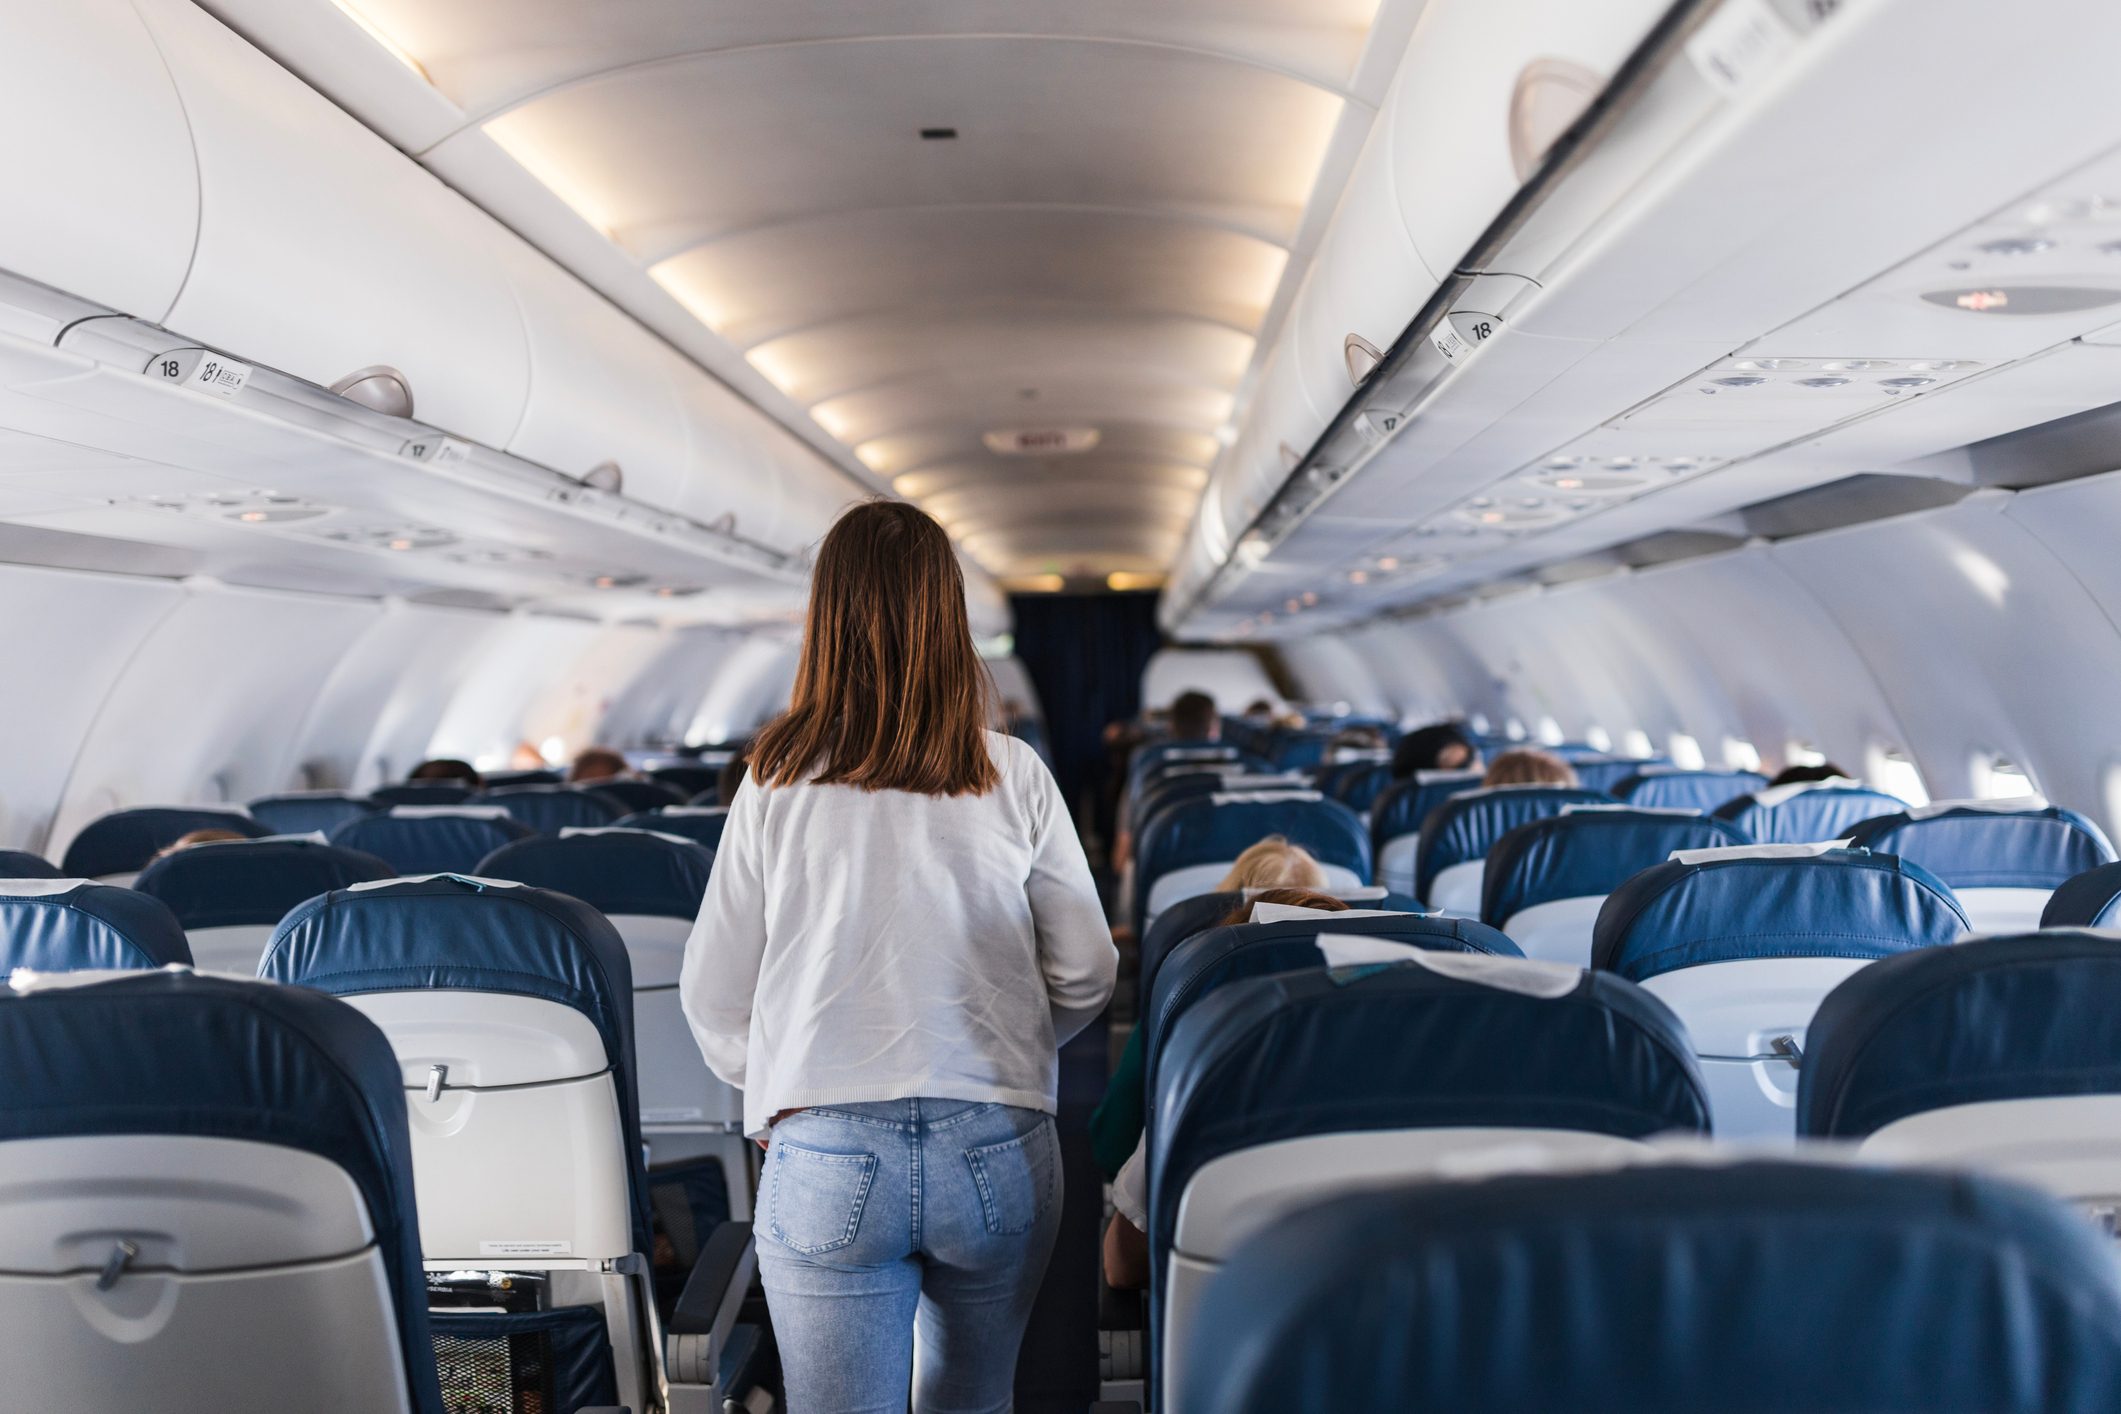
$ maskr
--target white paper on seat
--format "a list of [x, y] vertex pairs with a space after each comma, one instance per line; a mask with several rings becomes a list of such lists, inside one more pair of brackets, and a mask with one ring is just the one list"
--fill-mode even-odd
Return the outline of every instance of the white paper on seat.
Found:
[[356, 883], [348, 886], [346, 891], [361, 891], [444, 878], [495, 888], [520, 888], [526, 886], [516, 881], [487, 878], [468, 874], [454, 874], [444, 872], [410, 876], [403, 876]]
[[1323, 799], [1321, 793], [1315, 790], [1266, 790], [1246, 792], [1221, 792], [1212, 794], [1210, 798], [1213, 804], [1218, 807], [1238, 803], [1278, 803], [1317, 802]]
[[38, 897], [62, 894], [99, 881], [85, 878], [66, 878], [62, 879], [10, 879], [0, 880], [0, 897]]
[[594, 827], [568, 826], [561, 829], [558, 837], [562, 839], [610, 834], [631, 835], [645, 835], [681, 844], [691, 844], [696, 843], [688, 837], [641, 827], [627, 826], [606, 826]]
[[1582, 803], [1565, 805], [1559, 813], [1563, 815], [1623, 811], [1640, 815], [1683, 817], [1692, 818], [1706, 814], [1704, 810], [1681, 807], [1640, 807], [1623, 802], [1618, 804]]
[[2041, 795], [2031, 794], [2023, 796], [1995, 799], [1933, 801], [1929, 805], [1907, 809], [1906, 813], [1910, 820], [1924, 820], [1955, 811], [1975, 811], [2003, 814], [2040, 812], [2050, 808], [2050, 802]]
[[451, 804], [447, 805], [397, 805], [390, 808], [388, 816], [401, 819], [446, 818], [499, 819], [508, 817], [508, 811], [502, 806], [486, 805]]
[[1809, 791], [1825, 788], [1865, 788], [1862, 782], [1846, 777], [1834, 777], [1819, 781], [1797, 782], [1760, 791], [1749, 797], [1757, 805], [1773, 807]]
[[727, 814], [727, 807], [716, 806], [704, 807], [678, 806], [680, 807], [664, 807], [653, 813], [666, 818], [696, 818], [723, 815]]
[[1733, 846], [1673, 851], [1667, 860], [1689, 865], [1749, 858], [1798, 858], [1815, 857], [1851, 846], [1851, 839], [1843, 839], [1823, 842]]
[[1584, 970], [1558, 963], [1467, 953], [1444, 952], [1415, 948], [1408, 960], [1433, 972], [1462, 981], [1538, 999], [1556, 999], [1570, 995], [1583, 983]]
[[1408, 961], [1411, 954], [1422, 951], [1413, 945], [1402, 941], [1361, 935], [1322, 933], [1315, 939], [1328, 968]]
[[1414, 774], [1414, 780], [1421, 785], [1439, 784], [1457, 781], [1476, 781], [1482, 779], [1485, 773], [1482, 768], [1454, 769], [1431, 769], [1417, 770]]
[[1333, 910], [1270, 902], [1258, 902], [1253, 905], [1248, 921], [1252, 923], [1273, 923], [1308, 918], [1335, 918], [1406, 917], [1419, 916], [1391, 910]]

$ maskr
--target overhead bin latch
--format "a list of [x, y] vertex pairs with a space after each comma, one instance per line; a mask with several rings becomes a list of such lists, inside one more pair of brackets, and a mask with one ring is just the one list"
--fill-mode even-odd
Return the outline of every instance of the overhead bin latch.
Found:
[[154, 356], [142, 371], [147, 377], [211, 394], [224, 399], [231, 399], [246, 386], [254, 370], [252, 366], [203, 347], [185, 346], [164, 351]]

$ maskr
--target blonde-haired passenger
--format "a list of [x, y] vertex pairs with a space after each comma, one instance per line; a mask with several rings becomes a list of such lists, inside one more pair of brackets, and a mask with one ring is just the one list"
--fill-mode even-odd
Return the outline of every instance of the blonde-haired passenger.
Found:
[[1515, 748], [1499, 753], [1489, 765], [1482, 783], [1484, 787], [1537, 785], [1575, 787], [1579, 785], [1578, 775], [1567, 762], [1553, 753], [1535, 748]]
[[1323, 869], [1309, 852], [1280, 835], [1269, 835], [1243, 851], [1212, 892], [1230, 892], [1274, 888], [1296, 888], [1322, 891], [1328, 883]]

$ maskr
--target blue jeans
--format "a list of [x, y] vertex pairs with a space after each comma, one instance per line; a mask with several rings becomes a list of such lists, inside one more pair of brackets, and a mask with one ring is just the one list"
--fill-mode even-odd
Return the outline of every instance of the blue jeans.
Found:
[[759, 1265], [783, 1365], [790, 1414], [905, 1414], [910, 1386], [915, 1414], [1007, 1414], [1018, 1350], [1057, 1231], [1062, 1195], [1061, 1159], [1052, 1118], [1033, 1110], [955, 1100], [909, 1099], [807, 1109], [776, 1124], [762, 1179], [756, 1228]]

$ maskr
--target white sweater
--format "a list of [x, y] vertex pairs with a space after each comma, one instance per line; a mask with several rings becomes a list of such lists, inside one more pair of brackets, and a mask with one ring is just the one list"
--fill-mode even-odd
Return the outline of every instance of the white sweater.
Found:
[[685, 1012], [709, 1068], [745, 1093], [745, 1130], [759, 1136], [781, 1109], [919, 1097], [997, 1102], [1054, 1112], [1058, 1046], [1094, 1019], [1112, 992], [1118, 960], [1081, 846], [1052, 775], [1025, 742], [987, 733], [1001, 781], [985, 795], [948, 797], [808, 783], [765, 788], [748, 778], [730, 809], [706, 899], [687, 946], [679, 988]]

